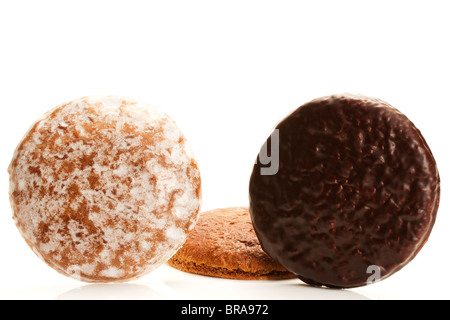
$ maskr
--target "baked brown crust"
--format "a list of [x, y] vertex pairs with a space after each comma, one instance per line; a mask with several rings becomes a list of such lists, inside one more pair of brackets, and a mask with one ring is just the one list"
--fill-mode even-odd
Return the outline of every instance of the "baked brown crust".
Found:
[[295, 277], [271, 258], [262, 250], [253, 228], [248, 209], [243, 207], [234, 207], [213, 210], [201, 213], [199, 220], [183, 246], [168, 262], [170, 266], [183, 271], [198, 274], [223, 278], [247, 280], [270, 279], [287, 279]]
[[143, 104], [128, 98], [91, 96], [65, 103], [50, 111], [34, 124], [17, 148], [9, 168], [10, 178], [10, 197], [14, 220], [20, 232], [33, 251], [49, 265], [62, 274], [89, 282], [127, 281], [142, 276], [168, 260], [183, 243], [197, 220], [201, 198], [201, 183], [199, 170], [185, 138], [172, 119], [155, 107]]

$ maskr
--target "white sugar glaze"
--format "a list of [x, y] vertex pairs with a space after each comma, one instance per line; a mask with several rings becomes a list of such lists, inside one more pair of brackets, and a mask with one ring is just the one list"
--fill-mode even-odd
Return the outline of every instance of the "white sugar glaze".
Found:
[[201, 199], [201, 183], [198, 168], [185, 138], [173, 120], [156, 107], [143, 104], [131, 99], [111, 96], [91, 96], [63, 104], [45, 114], [29, 131], [16, 150], [10, 168], [10, 199], [17, 227], [34, 252], [50, 265], [61, 273], [91, 282], [125, 281], [144, 275], [169, 259], [183, 243], [197, 220]]

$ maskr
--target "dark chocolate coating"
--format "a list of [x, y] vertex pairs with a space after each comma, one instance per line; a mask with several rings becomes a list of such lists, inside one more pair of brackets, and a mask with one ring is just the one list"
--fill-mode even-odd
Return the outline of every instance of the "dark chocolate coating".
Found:
[[[250, 211], [254, 228], [264, 250], [274, 259], [305, 282], [314, 285], [342, 288], [355, 287], [365, 285], [372, 274], [368, 268], [374, 265], [380, 269], [380, 280], [393, 274], [411, 261], [427, 240], [434, 224], [439, 203], [440, 181], [435, 161], [429, 148], [420, 132], [407, 117], [383, 101], [365, 96], [344, 94], [316, 99], [300, 107], [279, 123], [279, 169], [275, 175], [261, 175], [261, 168], [268, 167], [258, 160], [254, 167], [250, 181]], [[268, 145], [272, 143], [269, 136]]]

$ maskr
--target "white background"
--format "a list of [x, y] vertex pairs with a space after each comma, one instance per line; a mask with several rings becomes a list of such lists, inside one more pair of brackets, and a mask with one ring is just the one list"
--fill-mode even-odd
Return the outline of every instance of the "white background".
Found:
[[[450, 90], [450, 1], [211, 1], [79, 1], [0, 1], [0, 106], [1, 110], [0, 205], [0, 299], [27, 298], [216, 298], [271, 299], [336, 298], [405, 299], [450, 298], [449, 211], [447, 182], [450, 178], [449, 128]], [[162, 108], [177, 122], [190, 142], [200, 166], [203, 180], [203, 210], [248, 204], [248, 182], [256, 154], [276, 123], [292, 110], [313, 98], [341, 92], [360, 93], [381, 98], [406, 114], [422, 132], [436, 158], [442, 181], [441, 203], [435, 227], [427, 244], [413, 261], [398, 273], [380, 283], [352, 290], [317, 289], [302, 285], [299, 280], [274, 282], [237, 281], [208, 278], [181, 273], [166, 266], [131, 284], [106, 286], [86, 285], [58, 274], [38, 259], [21, 238], [13, 222], [8, 197], [8, 166], [15, 148], [31, 124], [46, 111], [63, 102], [89, 95], [118, 95], [131, 97]]]

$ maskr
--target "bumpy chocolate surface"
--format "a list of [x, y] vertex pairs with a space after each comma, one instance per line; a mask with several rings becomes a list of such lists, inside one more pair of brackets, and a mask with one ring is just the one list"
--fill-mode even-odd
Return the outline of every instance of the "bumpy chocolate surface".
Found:
[[[435, 221], [439, 201], [440, 183], [437, 167], [431, 152], [420, 132], [403, 114], [386, 103], [378, 99], [346, 94], [319, 98], [300, 107], [278, 124], [279, 144], [279, 156], [278, 171], [272, 175], [261, 174], [261, 169], [268, 166], [259, 161], [255, 164], [250, 181], [250, 211], [255, 230], [264, 250], [287, 269], [309, 284], [343, 288], [365, 285], [370, 277], [379, 274], [380, 280], [390, 276], [411, 261], [427, 240]], [[275, 143], [270, 137], [267, 142], [269, 146]]]

